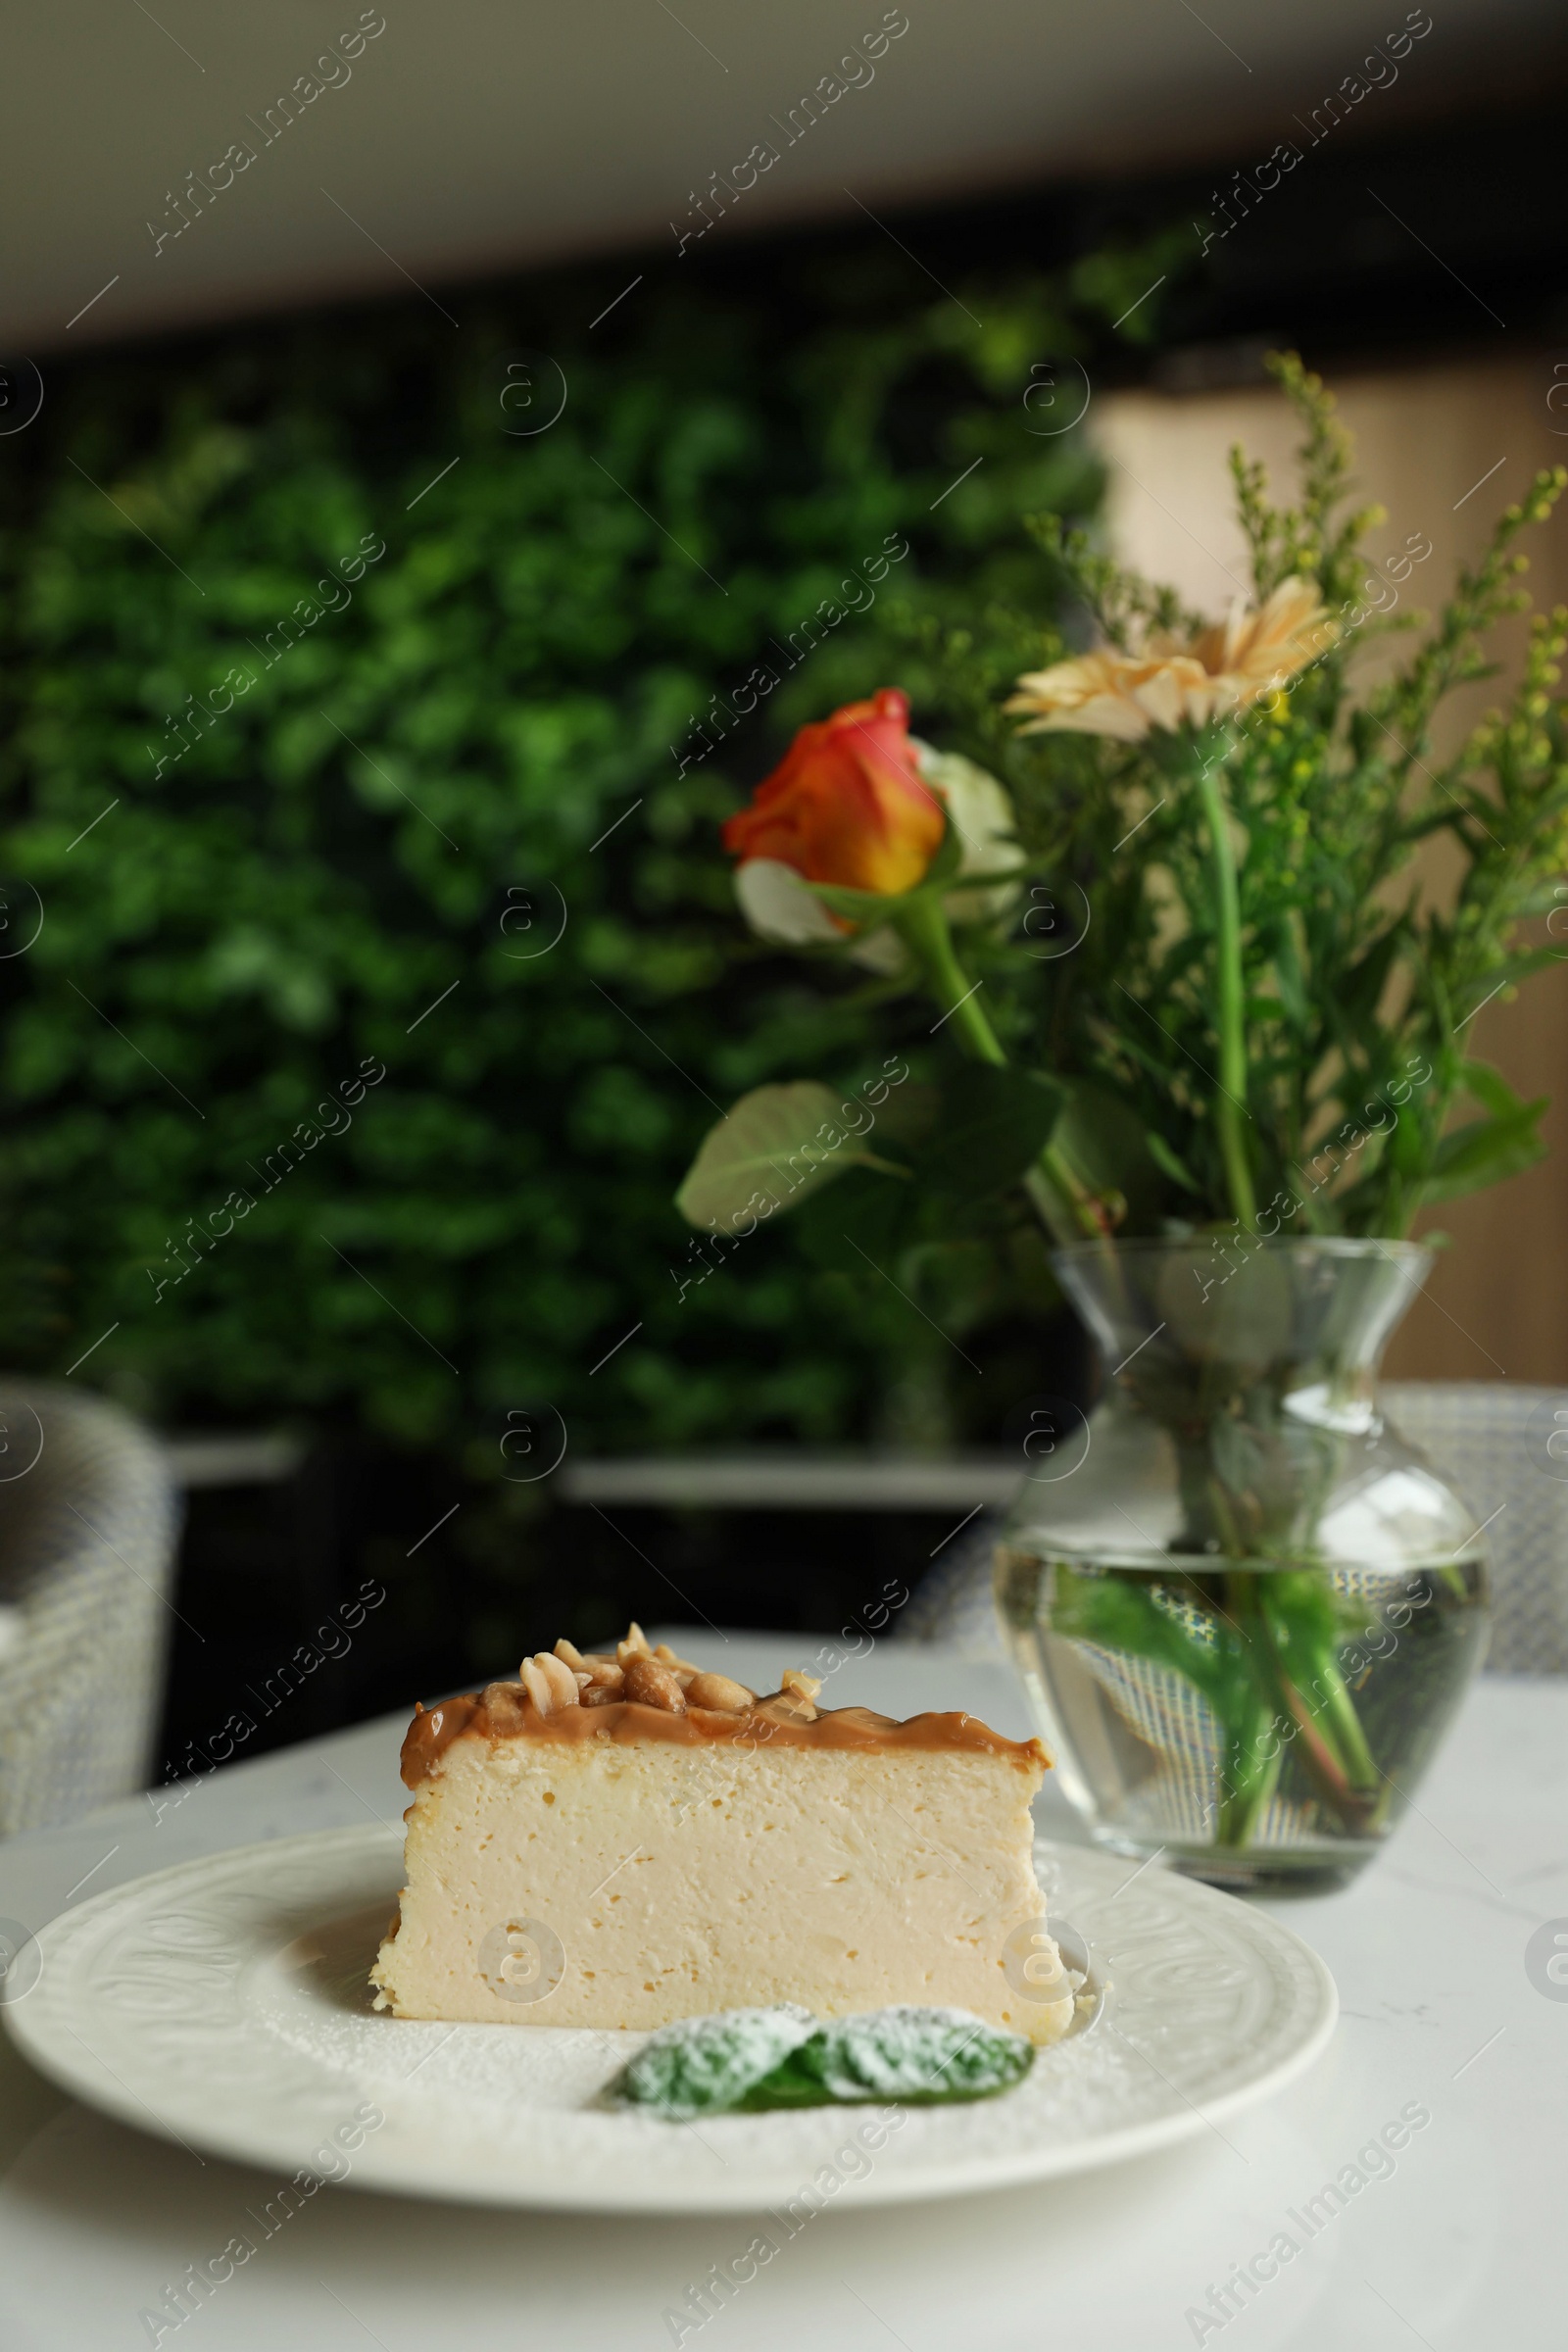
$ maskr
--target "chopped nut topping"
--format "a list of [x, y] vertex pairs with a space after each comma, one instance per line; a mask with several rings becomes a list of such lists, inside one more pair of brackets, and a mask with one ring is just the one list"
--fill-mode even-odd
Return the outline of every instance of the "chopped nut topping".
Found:
[[757, 1711], [781, 1722], [809, 1723], [817, 1720], [818, 1712], [814, 1702], [822, 1687], [820, 1680], [796, 1670], [788, 1670], [783, 1674], [781, 1690], [758, 1702]]
[[757, 1709], [786, 1723], [808, 1723], [816, 1720], [815, 1698], [822, 1686], [818, 1679], [793, 1670], [784, 1674], [782, 1690], [760, 1702], [751, 1688], [726, 1675], [703, 1670], [662, 1642], [652, 1648], [640, 1625], [633, 1621], [613, 1655], [582, 1651], [563, 1637], [552, 1653], [539, 1652], [521, 1662], [517, 1685], [494, 1685], [487, 1696], [500, 1705], [508, 1692], [519, 1706], [523, 1692], [541, 1717], [569, 1706], [598, 1707], [625, 1700], [682, 1714], [689, 1706], [738, 1716]]
[[656, 1659], [669, 1667], [684, 1688], [688, 1688], [700, 1671], [693, 1663], [680, 1657], [667, 1644], [660, 1643], [653, 1652]]
[[575, 1705], [578, 1701], [578, 1686], [572, 1670], [558, 1657], [542, 1651], [522, 1662], [518, 1676], [539, 1713], [547, 1716], [558, 1707]]
[[540, 1653], [537, 1662], [559, 1704], [572, 1705], [577, 1703], [578, 1691], [575, 1673], [555, 1655]]
[[796, 1695], [780, 1691], [760, 1696], [752, 1712], [759, 1717], [789, 1725], [800, 1725], [816, 1720], [816, 1711]]
[[650, 1655], [634, 1656], [625, 1665], [624, 1695], [628, 1700], [675, 1713], [685, 1713], [687, 1704], [686, 1693], [670, 1669]]
[[687, 1705], [728, 1713], [746, 1713], [755, 1704], [756, 1694], [745, 1686], [725, 1675], [710, 1672], [695, 1672], [685, 1687]]
[[508, 1724], [515, 1722], [520, 1718], [522, 1710], [520, 1693], [515, 1683], [496, 1682], [487, 1686], [483, 1694], [483, 1702], [492, 1720], [498, 1723]]
[[612, 1695], [620, 1696], [624, 1669], [613, 1659], [595, 1653], [588, 1653], [582, 1656], [579, 1680], [584, 1673], [595, 1688], [607, 1690]]

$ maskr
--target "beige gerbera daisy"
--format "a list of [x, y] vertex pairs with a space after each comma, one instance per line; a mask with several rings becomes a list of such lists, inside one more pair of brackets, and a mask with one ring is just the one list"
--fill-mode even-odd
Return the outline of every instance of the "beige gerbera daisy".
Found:
[[1155, 727], [1173, 730], [1184, 723], [1199, 727], [1255, 702], [1298, 672], [1333, 640], [1336, 630], [1311, 582], [1293, 577], [1280, 584], [1260, 608], [1249, 610], [1238, 599], [1228, 616], [1180, 649], [1156, 638], [1138, 656], [1104, 649], [1021, 677], [1004, 710], [1026, 717], [1018, 732], [1076, 731], [1137, 741]]

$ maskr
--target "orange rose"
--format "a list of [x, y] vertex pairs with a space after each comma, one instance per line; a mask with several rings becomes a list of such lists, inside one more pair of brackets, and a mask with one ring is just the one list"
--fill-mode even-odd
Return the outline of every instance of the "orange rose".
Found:
[[727, 850], [744, 860], [767, 859], [791, 867], [807, 880], [892, 896], [907, 891], [922, 880], [943, 839], [946, 819], [942, 804], [924, 784], [907, 732], [908, 699], [900, 689], [882, 689], [872, 699], [844, 706], [824, 721], [803, 726], [779, 766], [758, 786], [750, 806], [725, 822], [722, 835]]

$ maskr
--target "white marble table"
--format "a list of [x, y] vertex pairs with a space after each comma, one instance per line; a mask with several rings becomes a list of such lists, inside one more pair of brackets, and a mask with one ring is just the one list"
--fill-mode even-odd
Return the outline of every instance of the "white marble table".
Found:
[[[1348, 1893], [1277, 1906], [1334, 1969], [1346, 2011], [1334, 2044], [1315, 2070], [1276, 2101], [1168, 2153], [1067, 2183], [861, 2214], [836, 2208], [687, 2342], [707, 2352], [1148, 2352], [1223, 2339], [1226, 2351], [1392, 2352], [1425, 2343], [1432, 2352], [1559, 2352], [1568, 2337], [1568, 1997], [1525, 1952], [1544, 1922], [1568, 1919], [1568, 1680], [1483, 1682], [1391, 1851]], [[443, 2352], [445, 2347], [654, 2352], [673, 2339], [661, 2314], [745, 2240], [733, 2217], [684, 2223], [521, 2215], [373, 2196], [348, 2187], [321, 2193], [179, 2328], [180, 2352]], [[157, 2339], [140, 2315], [183, 2270], [222, 2247], [270, 2180], [122, 2128], [67, 2099], [25, 2068], [0, 2034], [0, 2352], [126, 2352]], [[0, 1847], [0, 1914], [33, 1926], [118, 1881], [242, 1841], [399, 1813], [398, 1717], [216, 1773], [157, 1820], [147, 1798]], [[1432, 2120], [1223, 2328], [1189, 2316], [1412, 2101]], [[1002, 1668], [944, 1665], [886, 1643], [835, 1680], [831, 1696], [898, 1711], [960, 1702], [1017, 1734], [1026, 1731], [1017, 1690]], [[690, 1653], [766, 1686], [813, 1645], [798, 1641], [682, 1636]], [[1071, 1832], [1048, 1805], [1047, 1833]]]

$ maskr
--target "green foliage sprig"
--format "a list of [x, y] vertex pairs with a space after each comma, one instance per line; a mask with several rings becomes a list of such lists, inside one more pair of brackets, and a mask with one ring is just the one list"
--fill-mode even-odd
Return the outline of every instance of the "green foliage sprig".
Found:
[[[1272, 367], [1304, 425], [1298, 503], [1270, 505], [1262, 468], [1236, 452], [1231, 464], [1259, 604], [1289, 577], [1311, 579], [1337, 624], [1336, 640], [1313, 663], [1200, 743], [1156, 733], [1136, 744], [1063, 732], [1014, 739], [995, 708], [999, 679], [1029, 635], [1016, 613], [989, 617], [986, 634], [914, 624], [959, 735], [1007, 781], [1031, 861], [1062, 899], [1082, 893], [1095, 917], [1079, 949], [1034, 973], [1016, 942], [974, 953], [1000, 1029], [1036, 1042], [1030, 1059], [1122, 1105], [1120, 1190], [1142, 1205], [1122, 1231], [1235, 1218], [1251, 1230], [1403, 1235], [1420, 1208], [1515, 1173], [1540, 1155], [1543, 1101], [1525, 1102], [1470, 1051], [1466, 1033], [1477, 1011], [1563, 954], [1525, 927], [1558, 907], [1568, 834], [1568, 733], [1557, 686], [1568, 612], [1535, 616], [1521, 677], [1505, 704], [1440, 755], [1433, 725], [1451, 691], [1494, 673], [1488, 632], [1526, 605], [1516, 537], [1546, 518], [1568, 476], [1545, 472], [1501, 517], [1411, 659], [1369, 692], [1356, 686], [1357, 655], [1398, 623], [1378, 616], [1365, 540], [1382, 510], [1348, 507], [1350, 447], [1323, 384], [1288, 355]], [[1110, 645], [1133, 650], [1194, 629], [1171, 594], [1121, 570], [1054, 514], [1034, 524], [1036, 539]], [[1241, 1059], [1221, 1090], [1224, 918], [1200, 795], [1205, 784], [1222, 798], [1239, 922]], [[1460, 871], [1451, 904], [1421, 885], [1410, 861], [1434, 836], [1450, 843]], [[1032, 668], [1069, 657], [1067, 626], [1054, 626], [1028, 650]], [[1234, 1096], [1243, 1169], [1227, 1158], [1223, 1106]], [[1389, 567], [1409, 578], [1420, 532]]]

